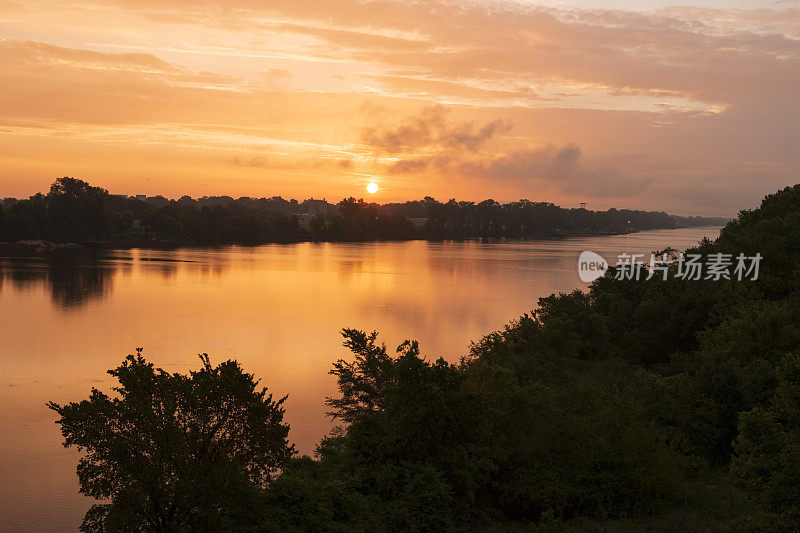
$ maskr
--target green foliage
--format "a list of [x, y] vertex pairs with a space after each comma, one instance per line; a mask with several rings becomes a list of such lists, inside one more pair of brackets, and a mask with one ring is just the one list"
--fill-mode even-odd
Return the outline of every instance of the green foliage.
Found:
[[107, 372], [119, 381], [113, 397], [93, 388], [89, 399], [64, 405], [48, 404], [58, 414], [65, 447], [73, 446], [85, 453], [78, 464], [78, 476], [82, 493], [107, 503], [95, 504], [86, 515], [81, 530], [86, 531], [171, 531], [186, 530], [213, 531], [236, 529], [255, 519], [252, 514], [262, 496], [263, 490], [294, 452], [287, 440], [289, 428], [283, 421], [283, 398], [277, 401], [234, 361], [225, 361], [214, 368], [205, 354], [202, 368], [187, 375], [167, 373], [147, 362], [139, 351], [136, 356], [131, 355], [118, 367]]
[[392, 360], [387, 354], [384, 346], [376, 346], [377, 332], [369, 335], [359, 331], [348, 329], [344, 330], [345, 340], [344, 345], [355, 354], [355, 361], [350, 363], [340, 359], [334, 363], [334, 369], [329, 372], [337, 377], [338, 385], [343, 397], [337, 399], [329, 398], [325, 403], [334, 410], [328, 414], [335, 418], [339, 418], [347, 422], [353, 422], [360, 415], [380, 411], [383, 407], [385, 388], [389, 385], [387, 371], [392, 365]]
[[282, 509], [283, 524], [304, 528], [325, 523], [329, 529], [442, 531], [470, 524], [509, 520], [538, 521], [547, 513], [559, 517], [588, 516], [603, 517], [636, 515], [654, 511], [677, 496], [681, 475], [680, 457], [663, 432], [652, 425], [652, 384], [646, 385], [621, 361], [589, 362], [551, 351], [529, 367], [516, 360], [538, 357], [532, 353], [506, 352], [503, 361], [476, 347], [472, 356], [459, 365], [422, 359], [416, 342], [403, 342], [392, 357], [374, 334], [344, 329], [345, 344], [356, 356], [352, 362], [337, 360], [331, 373], [337, 376], [341, 396], [327, 400], [333, 416], [347, 423], [320, 443], [318, 461], [304, 460], [301, 468], [288, 469], [271, 491], [274, 504]]
[[[623, 371], [602, 378], [601, 384], [623, 378], [624, 395], [630, 395], [643, 418], [663, 436], [669, 449], [679, 453], [688, 472], [704, 463], [725, 464], [730, 460], [732, 441], [737, 438], [756, 448], [762, 475], [748, 474], [748, 488], [769, 501], [761, 505], [774, 517], [781, 513], [786, 520], [769, 522], [774, 526], [786, 527], [798, 504], [784, 495], [797, 493], [794, 475], [797, 462], [790, 459], [797, 451], [776, 436], [776, 416], [769, 403], [780, 389], [779, 399], [800, 388], [792, 379], [779, 383], [777, 367], [783, 358], [800, 350], [800, 307], [796, 290], [800, 260], [800, 187], [793, 187], [766, 198], [760, 209], [741, 213], [739, 219], [727, 225], [717, 242], [703, 241], [693, 252], [763, 255], [759, 280], [750, 282], [692, 282], [680, 280], [619, 281], [613, 278], [613, 271], [593, 284], [588, 294], [574, 293], [543, 298], [534, 316], [525, 316], [502, 331], [489, 335], [473, 347], [473, 358], [488, 363], [506, 366], [517, 379], [541, 380], [555, 367], [563, 375], [573, 375], [563, 367], [571, 356], [581, 361], [608, 361], [621, 356], [629, 365], [642, 367], [632, 378]], [[573, 407], [581, 400], [561, 397], [560, 402]], [[561, 395], [572, 385], [560, 383], [553, 388]], [[754, 439], [760, 432], [766, 435], [756, 447]], [[572, 379], [582, 379], [585, 371], [578, 370]], [[736, 468], [742, 470], [742, 460], [737, 458]], [[556, 420], [546, 426], [559, 426]], [[788, 435], [785, 425], [780, 431]], [[567, 463], [580, 462], [578, 457]]]
[[600, 517], [635, 515], [655, 510], [675, 497], [677, 483], [681, 480], [680, 460], [675, 448], [668, 445], [667, 434], [652, 424], [657, 406], [649, 390], [641, 392], [642, 380], [620, 360], [591, 361], [513, 349], [499, 359], [479, 345], [467, 365], [470, 375], [480, 378], [483, 405], [490, 406], [491, 434], [494, 438], [486, 451], [499, 467], [499, 475], [494, 481], [499, 507], [508, 519], [538, 520], [544, 512], [563, 518], [581, 515]]
[[739, 432], [734, 444], [735, 455], [732, 464], [732, 470], [756, 496], [760, 519], [758, 523], [771, 530], [796, 531], [800, 525], [800, 352], [794, 352], [784, 357], [778, 369], [779, 384], [774, 397], [767, 407], [757, 407], [740, 415]]
[[793, 291], [797, 292], [800, 260], [800, 185], [796, 185], [766, 196], [759, 209], [742, 211], [737, 219], [729, 223], [722, 231], [716, 245], [720, 250], [751, 255], [758, 252], [764, 257], [760, 285], [768, 298], [783, 298]]
[[331, 372], [337, 376], [342, 397], [326, 401], [336, 417], [348, 422], [345, 432], [326, 441], [320, 448], [321, 461], [344, 478], [350, 480], [350, 486], [356, 493], [377, 498], [372, 509], [390, 529], [423, 530], [449, 528], [458, 512], [466, 513], [468, 504], [474, 500], [473, 477], [484, 461], [475, 453], [476, 427], [465, 418], [474, 408], [472, 399], [461, 390], [462, 373], [441, 359], [431, 364], [420, 357], [417, 343], [407, 341], [399, 346], [395, 358], [386, 354], [385, 346], [376, 345], [376, 335], [344, 329], [345, 343], [356, 355], [355, 363], [337, 362]]

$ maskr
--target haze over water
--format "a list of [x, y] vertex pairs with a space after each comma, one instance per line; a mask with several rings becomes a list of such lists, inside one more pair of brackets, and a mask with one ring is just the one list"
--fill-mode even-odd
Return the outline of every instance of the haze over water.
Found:
[[106, 372], [141, 345], [147, 358], [168, 371], [186, 371], [199, 367], [198, 353], [209, 352], [213, 362], [235, 358], [278, 397], [288, 394], [287, 419], [292, 428], [290, 438], [302, 453], [309, 453], [332, 425], [324, 415], [323, 398], [336, 393], [335, 379], [327, 373], [334, 360], [351, 356], [341, 347], [340, 329], [346, 327], [377, 331], [391, 349], [407, 338], [419, 339], [424, 355], [456, 361], [467, 352], [469, 344], [535, 307], [538, 297], [585, 287], [577, 275], [577, 259], [581, 251], [594, 250], [613, 263], [619, 253], [646, 253], [666, 247], [685, 249], [704, 237], [716, 238], [719, 227], [645, 231], [627, 236], [575, 238], [562, 241], [454, 242], [308, 243], [208, 249], [151, 250], [116, 250], [48, 258], [0, 258], [0, 436], [0, 479], [11, 481], [0, 487], [0, 531], [74, 531], [91, 501], [77, 493], [76, 452], [63, 449], [54, 414], [45, 407], [45, 401], [67, 402], [85, 399], [93, 386], [106, 390], [114, 384]]

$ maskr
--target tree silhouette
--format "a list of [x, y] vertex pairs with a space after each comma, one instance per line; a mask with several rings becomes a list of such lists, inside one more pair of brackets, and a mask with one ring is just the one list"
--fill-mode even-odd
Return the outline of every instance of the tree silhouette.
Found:
[[[697, 217], [676, 217], [666, 213], [610, 209], [604, 212], [562, 208], [550, 203], [525, 200], [503, 204], [490, 199], [477, 203], [451, 199], [444, 204], [427, 195], [423, 200], [380, 205], [349, 197], [305, 223], [299, 217], [308, 214], [309, 203], [277, 197], [255, 199], [247, 197], [235, 199], [229, 196], [203, 197], [196, 200], [185, 194], [177, 201], [158, 196], [143, 199], [109, 194], [106, 190], [75, 178], [63, 177], [55, 181], [46, 196], [39, 194], [21, 202], [9, 198], [0, 209], [0, 240], [40, 239], [55, 242], [81, 242], [108, 241], [141, 245], [151, 242], [172, 245], [258, 244], [271, 242], [409, 240], [423, 238], [432, 240], [482, 238], [557, 238], [577, 234], [621, 233], [637, 230], [708, 224], [722, 224], [726, 220]], [[419, 226], [409, 219], [417, 219]]]
[[129, 355], [121, 365], [107, 372], [119, 381], [115, 398], [93, 388], [89, 399], [62, 405], [51, 402], [47, 406], [58, 413], [65, 447], [73, 446], [84, 452], [77, 469], [81, 493], [106, 502], [94, 505], [84, 518], [81, 531], [143, 531], [162, 532], [182, 530], [207, 531], [244, 527], [265, 487], [295, 451], [287, 440], [289, 426], [283, 422], [285, 397], [275, 401], [265, 388], [259, 390], [257, 381], [234, 361], [226, 361], [214, 367], [206, 354], [201, 355], [202, 369], [187, 374], [171, 374], [148, 363], [137, 348], [137, 355]]
[[109, 230], [109, 225], [104, 203], [108, 195], [108, 191], [99, 187], [95, 187], [82, 180], [68, 177], [58, 179], [53, 183], [47, 196], [48, 214], [51, 231], [57, 240], [75, 242], [92, 239], [98, 239], [106, 237]]

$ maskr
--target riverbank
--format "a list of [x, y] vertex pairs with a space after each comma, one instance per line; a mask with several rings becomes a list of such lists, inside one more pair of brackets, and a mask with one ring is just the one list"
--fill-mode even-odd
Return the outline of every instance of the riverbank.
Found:
[[[116, 239], [108, 240], [58, 243], [40, 240], [27, 240], [11, 242], [0, 242], [0, 254], [9, 256], [62, 251], [67, 250], [116, 249], [144, 248], [151, 249], [171, 249], [183, 247], [196, 247], [236, 245], [241, 246], [258, 246], [266, 244], [290, 244], [307, 242], [324, 243], [358, 243], [381, 242], [407, 242], [420, 240], [430, 242], [462, 242], [476, 240], [485, 242], [526, 241], [555, 241], [573, 238], [580, 238], [622, 235], [638, 233], [638, 228], [626, 231], [574, 232], [558, 232], [548, 233], [537, 236], [515, 237], [483, 237], [478, 235], [454, 239], [427, 239], [423, 238], [336, 240], [305, 239], [255, 242], [190, 243], [171, 240], [147, 239]], [[651, 228], [669, 230], [683, 228]]]

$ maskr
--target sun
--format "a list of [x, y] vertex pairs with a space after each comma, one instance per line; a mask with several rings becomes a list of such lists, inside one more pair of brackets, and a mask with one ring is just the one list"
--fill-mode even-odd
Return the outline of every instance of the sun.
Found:
[[373, 194], [377, 192], [379, 188], [377, 184], [373, 182], [374, 183], [369, 183], [366, 188], [369, 193]]

